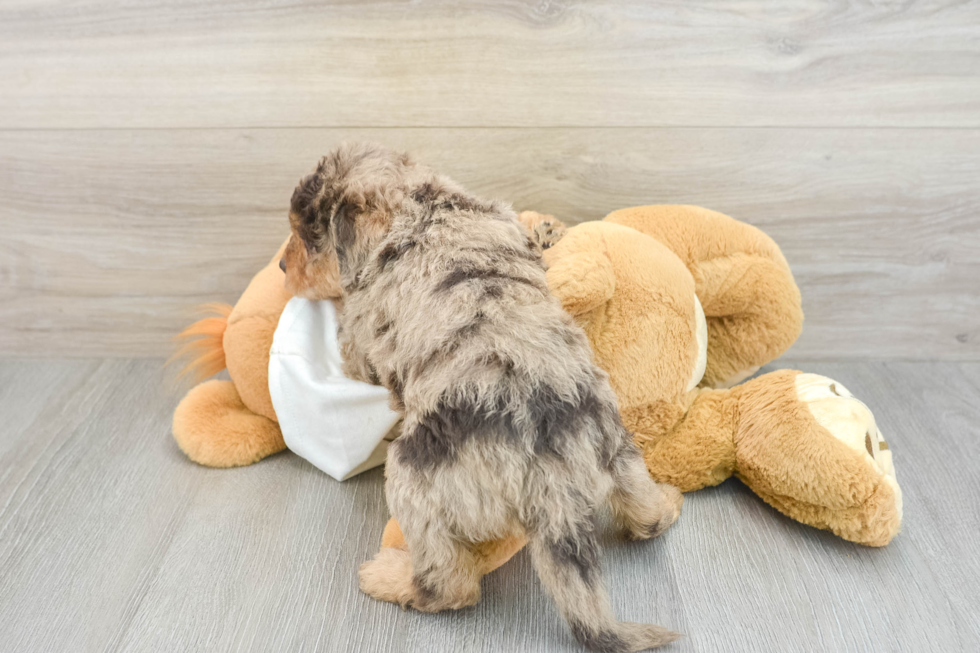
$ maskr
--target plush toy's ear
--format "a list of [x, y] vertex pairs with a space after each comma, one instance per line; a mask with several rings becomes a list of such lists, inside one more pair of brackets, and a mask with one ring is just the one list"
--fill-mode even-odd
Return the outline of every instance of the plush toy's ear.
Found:
[[550, 290], [561, 302], [564, 309], [573, 316], [582, 315], [608, 302], [613, 296], [615, 289], [615, 276], [612, 263], [603, 252], [586, 251], [565, 255], [548, 265], [547, 279]]

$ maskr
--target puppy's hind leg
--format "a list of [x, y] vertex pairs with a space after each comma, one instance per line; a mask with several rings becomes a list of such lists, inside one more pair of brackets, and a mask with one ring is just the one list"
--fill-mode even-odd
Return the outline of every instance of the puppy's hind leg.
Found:
[[409, 549], [384, 547], [371, 560], [362, 564], [359, 571], [360, 589], [376, 599], [400, 604], [404, 608], [410, 606], [422, 611], [433, 612], [449, 609], [457, 609], [475, 604], [480, 598], [480, 568], [477, 559], [470, 547], [450, 537], [448, 533], [429, 531], [422, 537], [414, 537], [406, 531], [405, 538]]
[[609, 498], [614, 515], [630, 539], [646, 539], [660, 535], [678, 518], [683, 500], [683, 496], [677, 488], [664, 484], [659, 484], [653, 480], [635, 447], [631, 443], [622, 448], [611, 464], [610, 472], [613, 482], [613, 488]]
[[383, 546], [373, 559], [362, 564], [359, 570], [360, 590], [376, 599], [396, 603], [405, 608], [413, 601], [415, 594], [412, 573], [411, 557], [407, 550]]
[[469, 545], [456, 539], [446, 530], [431, 526], [422, 533], [405, 532], [412, 563], [412, 586], [413, 594], [411, 605], [421, 611], [430, 612], [467, 607], [478, 602], [480, 597], [480, 571], [475, 557]]

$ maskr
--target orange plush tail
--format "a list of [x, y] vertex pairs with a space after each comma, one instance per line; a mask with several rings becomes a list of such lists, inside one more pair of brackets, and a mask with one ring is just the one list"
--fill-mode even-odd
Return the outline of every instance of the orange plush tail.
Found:
[[232, 311], [232, 306], [220, 303], [209, 303], [199, 307], [201, 313], [210, 315], [199, 320], [190, 325], [174, 337], [175, 342], [182, 343], [174, 355], [167, 361], [168, 365], [180, 359], [187, 359], [180, 372], [178, 378], [191, 375], [196, 384], [226, 368], [225, 354], [223, 347], [223, 337], [227, 327], [229, 315]]

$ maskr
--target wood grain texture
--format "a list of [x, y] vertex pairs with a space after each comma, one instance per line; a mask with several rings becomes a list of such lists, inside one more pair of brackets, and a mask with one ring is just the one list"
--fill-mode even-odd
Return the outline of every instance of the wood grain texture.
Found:
[[600, 218], [615, 208], [651, 203], [692, 203], [714, 208], [763, 228], [782, 246], [802, 289], [807, 322], [792, 355], [798, 358], [874, 357], [980, 359], [980, 156], [980, 131], [915, 130], [687, 129], [383, 129], [47, 131], [0, 132], [0, 351], [5, 355], [101, 356], [166, 355], [170, 336], [186, 324], [195, 303], [234, 300], [287, 234], [286, 208], [294, 185], [323, 152], [343, 140], [369, 139], [411, 150], [480, 194], [507, 199], [518, 208], [550, 212], [571, 223]]
[[604, 2], [495, 0], [408, 2], [393, 0], [310, 2], [183, 1], [135, 5], [121, 0], [18, 1], [0, 7], [0, 128], [472, 126], [749, 126], [833, 126], [980, 127], [980, 4], [974, 1], [872, 2], [802, 0], [794, 3], [609, 0]]
[[[375, 552], [386, 517], [380, 469], [338, 484], [289, 452], [250, 467], [231, 470], [202, 469], [182, 457], [169, 435], [169, 418], [176, 402], [163, 385], [159, 361], [16, 361], [0, 363], [0, 638], [11, 651], [410, 651], [580, 651], [538, 582], [524, 552], [483, 581], [484, 599], [471, 610], [431, 616], [372, 601], [357, 591], [355, 567]], [[664, 537], [650, 543], [624, 543], [607, 533], [603, 562], [611, 599], [620, 618], [658, 622], [688, 635], [668, 649], [677, 653], [743, 651], [970, 651], [979, 649], [980, 555], [974, 543], [980, 522], [975, 489], [980, 483], [980, 364], [915, 362], [818, 363], [793, 365], [836, 378], [871, 406], [894, 453], [905, 502], [904, 530], [887, 548], [867, 549], [781, 517], [736, 481], [688, 495], [682, 518]]]

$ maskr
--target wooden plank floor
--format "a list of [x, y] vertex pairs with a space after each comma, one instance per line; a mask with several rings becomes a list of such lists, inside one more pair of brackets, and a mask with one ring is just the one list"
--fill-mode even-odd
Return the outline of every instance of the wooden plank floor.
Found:
[[[186, 461], [169, 436], [169, 419], [177, 399], [164, 382], [159, 359], [6, 361], [0, 370], [0, 649], [19, 652], [78, 651], [580, 651], [540, 586], [524, 552], [485, 580], [482, 603], [458, 613], [427, 616], [370, 600], [356, 589], [356, 566], [374, 553], [386, 515], [380, 470], [338, 484], [289, 452], [244, 469], [211, 470]], [[736, 481], [689, 495], [682, 518], [662, 539], [629, 545], [607, 536], [603, 560], [612, 600], [621, 618], [662, 623], [687, 634], [670, 651], [980, 651], [980, 551], [975, 543], [980, 526], [980, 363], [852, 362], [808, 363], [800, 367], [837, 378], [872, 407], [895, 455], [905, 499], [905, 531], [886, 549], [864, 548], [782, 518]]]

